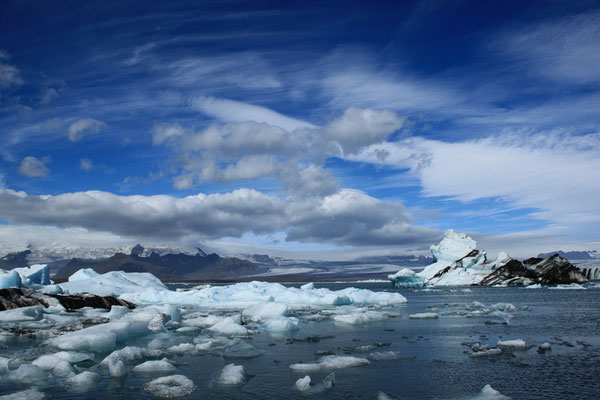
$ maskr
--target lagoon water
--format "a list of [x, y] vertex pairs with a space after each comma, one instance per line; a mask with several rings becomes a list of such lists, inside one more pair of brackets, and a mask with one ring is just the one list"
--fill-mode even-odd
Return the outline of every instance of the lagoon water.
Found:
[[[247, 340], [266, 354], [252, 359], [225, 359], [219, 354], [171, 356], [179, 374], [187, 376], [197, 385], [196, 391], [185, 399], [368, 399], [380, 392], [402, 399], [463, 399], [476, 398], [487, 383], [506, 396], [516, 399], [600, 399], [600, 287], [590, 283], [587, 290], [566, 290], [474, 287], [470, 288], [417, 290], [392, 289], [388, 283], [317, 283], [316, 287], [339, 289], [350, 286], [379, 291], [398, 291], [409, 300], [402, 306], [383, 309], [397, 316], [365, 326], [347, 326], [336, 324], [329, 318], [319, 321], [307, 321], [301, 313], [300, 331], [280, 337], [261, 332]], [[370, 361], [370, 365], [335, 370], [335, 385], [330, 389], [303, 394], [294, 387], [295, 381], [308, 374], [314, 383], [321, 382], [331, 371], [300, 373], [289, 369], [290, 364], [315, 362], [319, 352], [366, 357], [372, 352], [400, 352], [400, 359]], [[67, 390], [57, 382], [50, 381], [41, 389], [50, 398], [152, 399], [151, 395], [142, 389], [144, 383], [157, 377], [130, 373], [123, 379], [110, 378], [105, 370], [97, 369], [103, 378], [93, 390], [83, 393]], [[500, 356], [471, 358], [469, 345], [476, 341], [494, 348], [498, 340], [523, 339], [531, 348], [515, 351], [506, 351]], [[230, 362], [244, 366], [251, 377], [242, 387], [222, 388], [214, 383], [216, 374]], [[487, 306], [499, 303], [512, 303], [518, 310], [507, 315], [466, 316], [479, 309], [472, 302], [480, 302]], [[41, 345], [27, 342], [18, 348], [13, 346], [0, 349], [0, 356], [32, 359], [39, 355]], [[0, 379], [0, 395], [27, 389]], [[439, 314], [439, 319], [409, 319], [409, 314], [434, 312]], [[552, 350], [543, 354], [537, 352], [537, 346], [545, 342], [551, 343]], [[197, 336], [198, 332], [178, 335], [182, 343]], [[132, 338], [130, 345], [145, 346], [144, 338]], [[369, 352], [360, 352], [357, 346], [378, 345]]]

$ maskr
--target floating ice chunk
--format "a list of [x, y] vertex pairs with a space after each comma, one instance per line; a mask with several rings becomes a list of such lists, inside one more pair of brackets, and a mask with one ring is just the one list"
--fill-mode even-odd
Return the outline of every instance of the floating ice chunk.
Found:
[[473, 301], [473, 303], [472, 303], [474, 307], [481, 308], [486, 308], [486, 306], [482, 303], [478, 301]]
[[29, 267], [17, 268], [12, 270], [16, 272], [21, 276], [22, 285], [29, 287], [35, 284], [40, 285], [51, 285], [49, 268], [47, 264], [36, 264]]
[[295, 331], [299, 330], [298, 323], [298, 319], [289, 317], [279, 316], [280, 317], [273, 318], [265, 322], [264, 327], [265, 330], [270, 333], [283, 333]]
[[22, 307], [20, 308], [2, 311], [0, 311], [0, 322], [17, 322], [38, 321], [43, 318], [43, 306], [38, 305], [36, 306]]
[[248, 334], [247, 329], [237, 323], [236, 323], [234, 319], [230, 317], [226, 317], [219, 321], [209, 328], [212, 332], [228, 336], [244, 336]]
[[236, 339], [229, 345], [225, 347], [223, 354], [224, 357], [229, 358], [252, 358], [257, 357], [265, 353], [258, 349], [251, 344], [239, 339]]
[[64, 293], [62, 289], [59, 285], [53, 284], [48, 284], [50, 285], [41, 286], [35, 289], [42, 293], [47, 294], [62, 294]]
[[134, 293], [142, 291], [149, 291], [155, 293], [161, 291], [168, 291], [166, 287], [160, 280], [150, 273], [128, 273], [121, 271], [112, 271], [100, 275], [90, 269], [83, 269], [70, 276], [68, 282], [60, 284], [61, 288], [66, 292], [70, 293], [87, 292], [102, 296], [113, 296], [118, 297], [126, 293]]
[[64, 360], [54, 355], [42, 355], [32, 362], [32, 365], [34, 365], [46, 371], [49, 371], [53, 369], [60, 361], [64, 361]]
[[320, 358], [317, 363], [305, 364], [300, 363], [290, 365], [290, 368], [295, 371], [317, 371], [323, 369], [337, 369], [355, 367], [369, 364], [369, 359], [349, 356], [339, 356], [331, 355], [329, 356], [325, 356]]
[[295, 386], [298, 390], [302, 391], [306, 391], [310, 389], [310, 386], [311, 380], [310, 376], [306, 375], [305, 377], [299, 379], [295, 382]]
[[542, 285], [540, 284], [534, 284], [527, 286], [524, 288], [529, 289], [541, 289], [542, 287]]
[[572, 284], [564, 284], [551, 287], [547, 288], [549, 289], [576, 290], [586, 290], [586, 288], [579, 284], [575, 283], [570, 283]]
[[243, 366], [231, 363], [225, 366], [221, 371], [217, 379], [217, 384], [222, 385], [244, 385], [247, 381], [247, 375], [245, 370]]
[[514, 340], [500, 341], [500, 339], [497, 343], [497, 346], [500, 347], [522, 348], [526, 348], [527, 346], [525, 341], [521, 339], [516, 339]]
[[100, 380], [100, 376], [96, 373], [89, 371], [85, 371], [81, 373], [71, 377], [67, 379], [66, 383], [70, 386], [79, 391], [83, 391], [88, 390], [96, 386], [97, 382]]
[[147, 322], [135, 321], [114, 321], [108, 323], [94, 326], [77, 331], [71, 332], [49, 340], [48, 343], [62, 350], [78, 351], [107, 352], [115, 349], [117, 342], [124, 342], [131, 337], [137, 337], [147, 335], [149, 331]]
[[154, 358], [162, 356], [163, 352], [159, 350], [153, 349], [146, 349], [133, 346], [128, 346], [119, 350], [115, 350], [104, 359], [100, 364], [107, 367], [116, 360], [120, 360], [126, 363], [134, 363], [147, 358]]
[[265, 320], [281, 316], [286, 316], [288, 309], [287, 305], [281, 303], [269, 302], [264, 303], [260, 303], [248, 308], [244, 309], [242, 312], [242, 319], [245, 320], [255, 322], [261, 322]]
[[53, 354], [53, 356], [57, 357], [70, 363], [75, 363], [87, 360], [94, 360], [94, 355], [91, 353], [86, 353], [67, 351], [62, 351]]
[[132, 372], [141, 372], [162, 373], [166, 373], [171, 372], [176, 370], [176, 367], [171, 364], [165, 357], [161, 360], [155, 360], [147, 361], [141, 364], [134, 367]]
[[19, 366], [16, 370], [10, 371], [8, 378], [10, 380], [22, 384], [27, 385], [31, 384], [36, 385], [41, 385], [45, 383], [48, 377], [45, 371], [39, 367], [35, 365], [29, 364], [24, 364]]
[[338, 323], [350, 325], [362, 325], [369, 324], [385, 320], [387, 319], [387, 316], [382, 313], [374, 311], [368, 311], [363, 313], [355, 313], [343, 315], [337, 315], [333, 317], [334, 321]]
[[210, 327], [221, 321], [224, 318], [214, 315], [208, 315], [210, 316], [185, 319], [182, 321], [183, 325], [197, 327]]
[[109, 360], [108, 364], [110, 376], [117, 377], [125, 376], [127, 373], [126, 367], [123, 361], [119, 359], [114, 358], [110, 360]]
[[435, 319], [439, 318], [439, 315], [436, 313], [431, 312], [428, 312], [424, 313], [418, 313], [409, 315], [409, 318], [412, 319]]
[[62, 379], [69, 378], [76, 375], [70, 363], [64, 360], [60, 360], [55, 366], [52, 371], [52, 373], [55, 377], [60, 378], [64, 378]]
[[498, 391], [494, 389], [488, 384], [483, 387], [481, 391], [478, 395], [474, 397], [474, 400], [510, 400], [510, 397], [505, 396], [503, 395]]
[[181, 344], [174, 346], [169, 347], [167, 350], [170, 353], [180, 354], [189, 353], [193, 353], [197, 351], [197, 347], [193, 344], [189, 343], [181, 343]]
[[138, 321], [145, 322], [150, 330], [154, 332], [157, 332], [165, 330], [165, 325], [171, 318], [169, 315], [165, 314], [158, 310], [150, 308], [139, 310], [135, 310], [134, 312], [128, 313], [121, 317], [121, 321]]
[[406, 358], [406, 357], [401, 354], [400, 352], [394, 351], [388, 351], [386, 352], [374, 352], [370, 354], [367, 358], [370, 360], [376, 361], [381, 360], [394, 360]]
[[328, 374], [322, 383], [323, 383], [323, 387], [326, 389], [332, 388], [335, 384], [335, 373], [331, 372], [333, 373]]
[[313, 290], [315, 287], [313, 282], [309, 282], [311, 283], [307, 283], [301, 286], [300, 289], [305, 290]]
[[0, 375], [8, 373], [9, 369], [9, 359], [4, 357], [0, 357]]
[[378, 391], [373, 398], [375, 400], [399, 400], [399, 398], [391, 395], [382, 391]]
[[120, 319], [123, 315], [130, 313], [132, 311], [127, 307], [123, 306], [119, 306], [113, 305], [107, 316], [110, 320], [116, 320]]
[[501, 354], [502, 354], [502, 350], [497, 348], [493, 348], [488, 350], [475, 352], [469, 355], [469, 357], [475, 358], [482, 357], [497, 356]]
[[547, 342], [544, 343], [539, 346], [539, 348], [540, 350], [547, 351], [551, 350], [552, 348], [551, 344]]
[[491, 306], [491, 308], [504, 312], [513, 312], [517, 311], [517, 309], [513, 304], [507, 303], [496, 303]]
[[40, 392], [36, 389], [30, 389], [28, 390], [22, 391], [11, 394], [0, 396], [0, 400], [43, 400], [47, 398], [44, 393]]
[[171, 398], [187, 396], [195, 391], [196, 385], [188, 378], [182, 375], [172, 375], [170, 376], [162, 377], [151, 381], [144, 384], [144, 390], [157, 397]]
[[21, 288], [22, 284], [20, 275], [14, 270], [8, 271], [0, 269], [0, 289], [4, 289], [13, 287], [14, 288]]
[[424, 287], [426, 283], [424, 278], [416, 275], [416, 273], [412, 270], [407, 268], [403, 268], [396, 273], [388, 276], [388, 278], [396, 288], [417, 288]]

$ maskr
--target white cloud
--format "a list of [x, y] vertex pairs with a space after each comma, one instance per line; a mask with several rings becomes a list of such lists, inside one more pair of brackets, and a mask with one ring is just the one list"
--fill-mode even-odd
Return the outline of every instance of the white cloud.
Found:
[[102, 122], [92, 118], [80, 118], [74, 122], [69, 125], [68, 130], [68, 137], [70, 141], [75, 142], [90, 134], [98, 133], [106, 124]]
[[41, 90], [40, 95], [40, 102], [43, 104], [48, 104], [57, 97], [58, 97], [58, 92], [56, 89], [52, 88], [45, 88]]
[[353, 160], [390, 165], [409, 169], [420, 181], [424, 196], [447, 196], [462, 202], [490, 198], [499, 198], [518, 208], [533, 209], [529, 215], [551, 223], [548, 232], [568, 234], [574, 237], [597, 237], [600, 220], [600, 184], [596, 175], [600, 168], [600, 133], [578, 137], [554, 132], [536, 135], [509, 134], [483, 139], [454, 143], [416, 138], [407, 139], [399, 142], [378, 144], [362, 150]]
[[282, 128], [288, 131], [292, 131], [298, 128], [310, 128], [315, 126], [307, 122], [288, 117], [267, 108], [231, 100], [208, 97], [201, 97], [191, 101], [191, 106], [195, 109], [224, 122], [241, 122], [252, 121], [260, 123], [265, 123]]
[[546, 77], [558, 81], [570, 83], [583, 83], [598, 82], [600, 78], [600, 12], [593, 12], [574, 15], [552, 20], [514, 32], [507, 33], [504, 37], [493, 43], [507, 55], [522, 65], [528, 73], [541, 74]]
[[80, 169], [85, 171], [89, 171], [93, 169], [94, 167], [93, 162], [88, 158], [83, 158], [81, 159], [80, 160]]
[[[229, 182], [241, 179], [255, 179], [267, 176], [276, 176], [281, 180], [288, 191], [294, 191], [299, 195], [311, 196], [317, 193], [329, 193], [339, 185], [331, 183], [334, 177], [317, 169], [308, 169], [312, 165], [319, 167], [327, 156], [354, 152], [367, 145], [380, 142], [402, 126], [404, 120], [392, 111], [351, 108], [324, 127], [296, 128], [292, 131], [262, 122], [251, 121], [230, 123], [223, 125], [214, 124], [198, 132], [184, 128], [177, 124], [156, 126], [153, 131], [153, 144], [170, 146], [173, 153], [172, 161], [182, 172], [173, 179], [176, 188], [190, 188], [205, 182]], [[294, 184], [300, 184], [306, 189], [312, 189], [304, 195], [294, 188]]]
[[325, 135], [332, 140], [339, 144], [345, 154], [353, 153], [362, 148], [368, 145], [385, 141], [390, 134], [402, 127], [405, 120], [392, 111], [376, 111], [369, 109], [348, 108], [341, 117], [328, 124], [323, 130]]
[[0, 218], [14, 225], [38, 225], [62, 228], [81, 228], [93, 232], [104, 232], [125, 237], [135, 237], [146, 240], [187, 241], [191, 238], [198, 240], [217, 239], [225, 237], [239, 237], [247, 233], [268, 234], [285, 231], [289, 240], [300, 242], [319, 242], [340, 245], [386, 245], [416, 243], [424, 244], [438, 238], [440, 232], [410, 225], [411, 218], [401, 204], [383, 202], [358, 191], [343, 189], [331, 195], [298, 200], [292, 198], [284, 199], [249, 189], [238, 189], [230, 193], [206, 195], [202, 194], [180, 198], [165, 195], [149, 196], [121, 196], [106, 192], [94, 191], [37, 196], [0, 188]]
[[30, 177], [43, 177], [47, 176], [50, 172], [45, 164], [51, 162], [51, 157], [43, 157], [42, 159], [38, 159], [32, 156], [26, 156], [21, 162], [18, 172], [19, 174]]
[[16, 86], [24, 84], [19, 70], [14, 66], [5, 63], [4, 61], [9, 59], [9, 57], [7, 53], [1, 50], [0, 51], [0, 88], [6, 88], [12, 86]]

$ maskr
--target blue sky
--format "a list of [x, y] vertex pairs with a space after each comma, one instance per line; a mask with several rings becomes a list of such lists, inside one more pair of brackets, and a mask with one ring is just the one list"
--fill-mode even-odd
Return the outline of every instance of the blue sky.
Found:
[[104, 246], [139, 242], [203, 246], [226, 253], [251, 251], [302, 257], [349, 258], [357, 255], [423, 252], [448, 228], [469, 232], [486, 248], [520, 256], [558, 249], [591, 249], [600, 247], [600, 182], [600, 2], [422, 1], [372, 5], [362, 2], [218, 2], [5, 1], [0, 4], [0, 238], [9, 248], [32, 245]]

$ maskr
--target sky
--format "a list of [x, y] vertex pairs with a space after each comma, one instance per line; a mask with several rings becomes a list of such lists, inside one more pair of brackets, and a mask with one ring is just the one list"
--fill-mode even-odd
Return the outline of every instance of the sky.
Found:
[[491, 253], [503, 250], [518, 258], [554, 250], [599, 250], [600, 244], [600, 2], [534, 1], [410, 1], [373, 3], [353, 1], [302, 2], [240, 1], [4, 1], [0, 2], [0, 242], [5, 250], [36, 246], [107, 247], [143, 243], [207, 248], [224, 254], [259, 253], [298, 258], [346, 259], [371, 255], [428, 253], [428, 246], [439, 241], [447, 228], [468, 233]]

